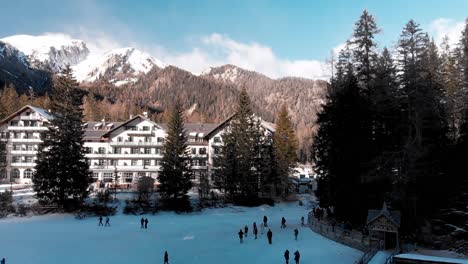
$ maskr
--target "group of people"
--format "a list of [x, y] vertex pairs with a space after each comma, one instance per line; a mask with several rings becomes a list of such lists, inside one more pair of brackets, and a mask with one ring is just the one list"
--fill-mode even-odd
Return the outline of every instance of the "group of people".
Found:
[[[294, 259], [296, 264], [299, 264], [300, 256], [300, 254], [298, 250], [297, 249], [294, 253]], [[284, 259], [285, 257], [286, 264], [289, 264], [289, 257], [290, 259], [289, 254], [290, 254], [289, 251], [290, 250], [286, 250], [284, 254]]]
[[[240, 241], [240, 243], [243, 243], [245, 237], [249, 236], [248, 235], [249, 227], [245, 224], [244, 228], [239, 230], [238, 234]], [[267, 216], [263, 216], [263, 223], [261, 223], [261, 233], [263, 234], [264, 227], [268, 227], [268, 220]], [[273, 243], [272, 242], [273, 233], [270, 228], [269, 228], [267, 232], [267, 237], [269, 245]], [[257, 239], [258, 234], [258, 230], [256, 222], [254, 222], [253, 225], [253, 234], [255, 239]], [[294, 259], [296, 264], [299, 264], [300, 256], [300, 254], [298, 250], [294, 253]], [[286, 250], [284, 254], [285, 260], [286, 260], [286, 264], [289, 264], [289, 250]], [[283, 216], [281, 222], [281, 228], [286, 228], [286, 220]], [[299, 231], [296, 227], [294, 230], [294, 235], [296, 242], [298, 238]], [[305, 226], [304, 219], [303, 215], [301, 218], [301, 226]]]
[[141, 223], [141, 228], [147, 229], [148, 223], [149, 222], [147, 218], [143, 218], [143, 216], [140, 221]]
[[110, 219], [111, 218], [107, 217], [106, 218], [105, 224], [103, 224], [103, 217], [101, 216], [100, 215], [99, 220], [98, 226], [110, 226], [108, 227], [112, 226], [110, 224]]

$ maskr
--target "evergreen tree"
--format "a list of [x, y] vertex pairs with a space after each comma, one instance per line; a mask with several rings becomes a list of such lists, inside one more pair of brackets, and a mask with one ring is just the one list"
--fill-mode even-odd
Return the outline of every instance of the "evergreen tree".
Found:
[[42, 134], [42, 142], [39, 149], [35, 172], [32, 179], [34, 184], [34, 189], [39, 200], [45, 202], [56, 203], [61, 206], [65, 206], [69, 200], [75, 200], [82, 201], [87, 195], [87, 190], [90, 180], [90, 174], [89, 167], [83, 146], [83, 131], [81, 127], [81, 121], [83, 116], [83, 112], [81, 108], [83, 93], [78, 87], [78, 84], [73, 77], [70, 67], [66, 67], [57, 78], [54, 85], [54, 91], [51, 106], [51, 110], [54, 117], [52, 120], [48, 130]]
[[376, 34], [377, 34], [381, 31], [377, 26], [374, 17], [367, 12], [365, 9], [359, 20], [355, 23], [355, 27], [352, 41], [351, 41], [353, 53], [353, 62], [356, 76], [359, 86], [364, 90], [368, 90], [375, 73], [375, 64], [376, 64], [378, 55], [376, 49], [377, 46], [374, 40]]
[[9, 85], [5, 87], [4, 87], [2, 93], [1, 91], [0, 104], [0, 120], [1, 120], [9, 115], [13, 113], [21, 107], [20, 103], [19, 105], [19, 100], [18, 95], [14, 86], [13, 85]]
[[190, 205], [187, 194], [192, 186], [191, 178], [192, 176], [191, 161], [187, 146], [187, 137], [186, 132], [184, 129], [183, 110], [180, 103], [176, 103], [172, 111], [168, 121], [168, 127], [167, 136], [163, 147], [164, 151], [164, 155], [161, 164], [162, 169], [159, 175], [159, 183], [160, 181], [159, 191], [165, 204], [168, 209], [185, 210], [190, 210]]
[[276, 129], [273, 140], [274, 144], [274, 155], [278, 178], [278, 181], [274, 182], [277, 195], [285, 195], [290, 186], [289, 175], [292, 173], [297, 161], [297, 152], [298, 144], [293, 125], [287, 109], [285, 105], [282, 105], [277, 117], [276, 124]]

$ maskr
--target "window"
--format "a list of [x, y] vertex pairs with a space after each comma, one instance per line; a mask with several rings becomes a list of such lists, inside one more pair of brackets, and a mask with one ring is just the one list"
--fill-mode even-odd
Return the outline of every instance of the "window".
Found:
[[199, 154], [205, 155], [206, 153], [206, 148], [202, 147], [204, 148], [200, 148], [199, 150]]
[[124, 172], [123, 174], [124, 178], [133, 178], [133, 172]]
[[24, 172], [24, 176], [23, 178], [31, 179], [30, 178], [32, 177], [33, 173], [34, 172], [30, 169], [26, 169]]
[[7, 174], [5, 169], [0, 169], [0, 179], [3, 179], [7, 177]]
[[151, 148], [145, 148], [144, 151], [145, 154], [151, 154]]
[[111, 159], [110, 161], [110, 165], [113, 166], [117, 166], [118, 164], [117, 160], [115, 160]]
[[108, 179], [113, 177], [113, 173], [111, 172], [105, 172], [104, 174], [103, 172], [103, 177]]
[[162, 137], [157, 137], [157, 142], [159, 143], [163, 143], [164, 142], [164, 138]]
[[149, 131], [150, 129], [150, 127], [148, 126], [143, 126], [142, 129], [144, 131]]
[[19, 122], [16, 120], [12, 120], [10, 123], [11, 126], [18, 126]]
[[199, 166], [199, 160], [192, 160], [192, 166]]
[[121, 154], [121, 148], [116, 147], [115, 149], [114, 147], [114, 152], [112, 153], [117, 154]]
[[151, 164], [151, 160], [147, 159], [145, 160], [144, 161], [144, 166], [150, 166]]
[[144, 143], [145, 142], [152, 142], [151, 137], [145, 137]]
[[199, 160], [199, 166], [206, 166], [206, 160]]
[[101, 158], [98, 162], [99, 167], [100, 166], [104, 166], [105, 165], [105, 161], [102, 159]]
[[196, 154], [196, 148], [191, 148], [191, 154]]
[[138, 160], [132, 160], [131, 162], [131, 166], [137, 166], [138, 164]]
[[128, 142], [134, 142], [134, 138], [131, 136], [128, 137]]
[[11, 173], [11, 177], [14, 179], [19, 179], [20, 177], [20, 171], [18, 169], [14, 169]]
[[12, 159], [12, 163], [18, 163], [22, 162], [22, 160], [21, 156], [13, 156]]
[[33, 163], [34, 161], [34, 157], [32, 156], [29, 156], [25, 157], [25, 162], [28, 163]]
[[155, 154], [161, 154], [161, 148], [155, 148]]
[[99, 173], [95, 172], [92, 173], [92, 178], [97, 179], [99, 178]]
[[214, 154], [220, 154], [220, 148], [218, 147], [214, 147], [213, 150], [214, 150]]
[[25, 134], [25, 138], [31, 139], [35, 137], [34, 136], [32, 132], [28, 132]]
[[26, 150], [31, 151], [37, 150], [37, 149], [36, 145], [26, 145]]
[[139, 130], [138, 129], [136, 126], [132, 126], [131, 128], [130, 126], [130, 130], [135, 131]]
[[155, 164], [156, 166], [160, 166], [161, 164], [161, 160], [155, 160]]
[[21, 145], [15, 145], [17, 144], [13, 145], [13, 150], [17, 151], [21, 150]]
[[214, 137], [214, 143], [220, 143], [221, 142], [221, 138], [219, 137]]
[[117, 137], [117, 142], [122, 142], [123, 140], [123, 138], [121, 137]]
[[103, 147], [99, 147], [98, 149], [98, 153], [101, 154], [105, 154], [105, 148]]
[[139, 154], [140, 153], [139, 148], [131, 148], [131, 154]]
[[92, 148], [90, 147], [85, 147], [84, 149], [85, 153], [92, 153]]
[[146, 173], [144, 172], [139, 172], [138, 175], [140, 177], [145, 177], [146, 175]]

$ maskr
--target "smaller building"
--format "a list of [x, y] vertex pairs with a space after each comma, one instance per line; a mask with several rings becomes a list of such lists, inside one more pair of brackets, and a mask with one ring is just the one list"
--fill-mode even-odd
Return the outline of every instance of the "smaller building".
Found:
[[387, 207], [385, 201], [381, 210], [369, 210], [368, 213], [366, 226], [369, 231], [370, 239], [370, 244], [371, 248], [376, 247], [380, 249], [399, 249], [399, 232], [401, 217], [400, 211], [389, 211]]

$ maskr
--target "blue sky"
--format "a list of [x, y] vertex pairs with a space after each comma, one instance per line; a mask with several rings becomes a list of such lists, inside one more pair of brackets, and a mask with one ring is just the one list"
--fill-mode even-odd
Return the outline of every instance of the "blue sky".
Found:
[[[391, 46], [395, 43], [404, 24], [412, 18], [418, 22], [438, 40], [444, 33], [456, 39], [461, 23], [468, 15], [468, 0], [435, 1], [431, 0], [412, 1], [395, 0], [389, 1], [365, 0], [361, 1], [341, 0], [330, 1], [240, 0], [224, 1], [220, 0], [174, 1], [74, 0], [66, 1], [50, 0], [36, 1], [17, 0], [2, 2], [0, 38], [17, 34], [27, 34], [36, 35], [53, 32], [66, 34], [74, 38], [83, 39], [100, 52], [112, 48], [124, 46], [134, 46], [147, 52], [166, 62], [198, 73], [206, 67], [226, 63], [233, 63], [246, 68], [259, 71], [273, 77], [292, 75], [315, 78], [325, 73], [318, 68], [329, 57], [330, 51], [346, 41], [351, 35], [354, 23], [364, 9], [368, 9], [376, 18], [382, 32], [378, 38], [380, 46]], [[279, 69], [273, 69], [271, 64], [279, 64]]]

